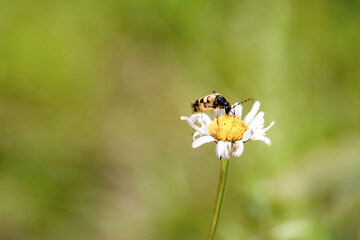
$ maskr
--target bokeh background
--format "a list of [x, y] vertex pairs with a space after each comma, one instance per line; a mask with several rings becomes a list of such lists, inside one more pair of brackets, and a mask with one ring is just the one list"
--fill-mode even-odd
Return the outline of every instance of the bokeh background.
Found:
[[[360, 30], [360, 2], [351, 0], [287, 1], [138, 0], [134, 1], [82, 1], [4, 0], [0, 5], [0, 240], [61, 240], [65, 239], [146, 240], [205, 239], [212, 214], [220, 164], [215, 155], [214, 144], [208, 144], [196, 149], [191, 148], [192, 130], [179, 116], [191, 114], [190, 102], [215, 90], [228, 96], [233, 103], [251, 97], [261, 101], [267, 124], [274, 119], [277, 123], [267, 134], [273, 141], [271, 148], [260, 142], [246, 143], [243, 157], [231, 159], [228, 180], [216, 239], [239, 240], [360, 239]], [[243, 111], [248, 112], [252, 104], [246, 103]]]

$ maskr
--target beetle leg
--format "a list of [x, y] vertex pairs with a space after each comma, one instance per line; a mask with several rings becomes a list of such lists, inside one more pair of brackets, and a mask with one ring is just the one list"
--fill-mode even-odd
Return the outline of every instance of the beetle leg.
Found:
[[[228, 135], [231, 131], [234, 125], [235, 117], [233, 117], [233, 123], [230, 129], [227, 134]], [[227, 136], [226, 135], [226, 137], [227, 137]]]

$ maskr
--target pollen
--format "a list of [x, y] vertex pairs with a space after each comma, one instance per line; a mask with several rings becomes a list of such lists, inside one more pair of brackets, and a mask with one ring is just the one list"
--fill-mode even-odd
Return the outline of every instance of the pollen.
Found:
[[242, 139], [243, 135], [248, 128], [248, 126], [240, 119], [235, 116], [225, 115], [213, 120], [213, 121], [208, 127], [209, 132], [211, 136], [218, 140], [225, 141], [234, 142], [239, 140]]

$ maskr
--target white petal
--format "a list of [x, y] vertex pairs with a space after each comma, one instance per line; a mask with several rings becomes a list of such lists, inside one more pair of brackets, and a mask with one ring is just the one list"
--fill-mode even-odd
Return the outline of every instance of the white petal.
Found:
[[201, 124], [201, 128], [204, 133], [204, 135], [209, 135], [209, 133], [208, 126], [209, 126], [211, 122], [210, 118], [209, 118], [206, 114], [207, 118], [198, 118], [198, 122]]
[[259, 140], [265, 143], [270, 146], [271, 144], [271, 140], [269, 138], [265, 137], [265, 133], [260, 130], [254, 130], [254, 132], [251, 137], [250, 139], [253, 140]]
[[255, 129], [255, 135], [260, 135], [265, 136], [265, 133], [273, 126], [275, 122], [273, 122], [275, 121], [271, 122], [269, 126], [265, 128], [259, 129]]
[[201, 128], [204, 134], [202, 135], [206, 135], [209, 136], [210, 135], [208, 127], [204, 124], [204, 125], [201, 126]]
[[260, 111], [262, 112], [260, 112], [249, 122], [248, 126], [251, 128], [260, 128], [264, 127], [264, 112]]
[[265, 136], [265, 135], [264, 131], [263, 133], [261, 129], [252, 129], [252, 133], [253, 132], [250, 138], [252, 140], [258, 140], [261, 136]]
[[224, 141], [218, 141], [216, 145], [216, 149], [215, 147], [217, 157], [221, 160], [223, 159], [224, 152], [225, 150], [225, 146]]
[[267, 131], [274, 125], [275, 121], [272, 121], [269, 126], [263, 129], [262, 129], [265, 133]]
[[265, 136], [265, 131], [264, 133], [263, 129], [252, 129], [253, 131], [252, 137], [250, 138], [257, 138], [259, 136]]
[[214, 110], [213, 111], [213, 119], [217, 119], [215, 118], [220, 117], [224, 115], [225, 115], [225, 109], [216, 109]]
[[[235, 107], [233, 111], [235, 112], [235, 116], [239, 118], [240, 120], [242, 115], [242, 110], [243, 108], [241, 104], [240, 104], [236, 106]], [[238, 103], [233, 104], [235, 105]]]
[[229, 159], [231, 156], [231, 147], [232, 143], [230, 142], [225, 142], [225, 154], [224, 159]]
[[246, 130], [246, 131], [243, 135], [242, 140], [243, 142], [247, 141], [251, 138], [253, 131], [252, 129], [250, 129]]
[[205, 132], [199, 127], [194, 124], [194, 123], [189, 117], [181, 116], [180, 119], [182, 120], [186, 120], [188, 123], [193, 129], [197, 131], [201, 134], [205, 135]]
[[253, 106], [249, 113], [247, 115], [244, 119], [244, 122], [247, 124], [252, 120], [258, 111], [260, 107], [260, 102], [258, 101], [256, 101]]
[[263, 142], [269, 146], [271, 146], [272, 142], [271, 141], [268, 137], [262, 136], [257, 139]]
[[194, 124], [196, 120], [197, 121], [200, 123], [200, 127], [199, 128], [201, 129], [200, 134], [203, 135], [209, 135], [208, 128], [212, 121], [208, 115], [203, 113], [198, 113], [190, 116], [190, 119]]
[[197, 114], [193, 114], [189, 117], [192, 122], [195, 123], [196, 120], [200, 117], [201, 117], [201, 113], [195, 113]]
[[236, 141], [235, 144], [235, 149], [232, 155], [238, 157], [240, 157], [242, 154], [244, 149], [244, 145], [243, 141]]
[[193, 139], [195, 142], [196, 136], [197, 136], [201, 134], [197, 131], [193, 134]]
[[201, 114], [203, 115], [199, 118], [198, 119], [198, 120], [201, 125], [201, 121], [203, 121], [207, 127], [208, 126], [210, 125], [212, 121], [208, 115], [206, 114]]
[[217, 157], [221, 160], [225, 160], [230, 158], [231, 146], [231, 142], [218, 141], [218, 143], [216, 145], [216, 153]]
[[209, 136], [204, 136], [200, 137], [193, 141], [192, 146], [194, 148], [196, 148], [206, 143], [207, 143], [211, 142], [216, 141], [213, 137]]

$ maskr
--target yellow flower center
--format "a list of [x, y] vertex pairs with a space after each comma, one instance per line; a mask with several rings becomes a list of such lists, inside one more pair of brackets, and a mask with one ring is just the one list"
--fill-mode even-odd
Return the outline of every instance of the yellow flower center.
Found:
[[208, 127], [209, 132], [211, 136], [218, 140], [233, 142], [240, 140], [245, 132], [248, 128], [248, 126], [240, 119], [235, 116], [225, 115], [222, 116], [214, 120], [213, 121]]

